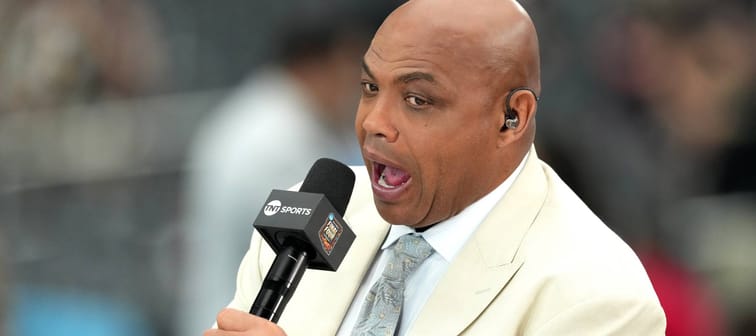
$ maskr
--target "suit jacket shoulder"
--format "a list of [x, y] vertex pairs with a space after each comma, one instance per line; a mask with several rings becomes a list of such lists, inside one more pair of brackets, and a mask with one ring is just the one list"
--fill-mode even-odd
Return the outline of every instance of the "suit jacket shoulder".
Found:
[[529, 279], [527, 286], [535, 299], [529, 307], [529, 317], [522, 326], [524, 333], [535, 334], [581, 335], [588, 334], [639, 335], [663, 335], [666, 323], [665, 317], [655, 292], [641, 263], [632, 249], [603, 223], [556, 174], [547, 164], [540, 163], [550, 188], [543, 207], [524, 240], [522, 245], [523, 279]]
[[410, 331], [412, 335], [438, 334], [505, 335], [664, 335], [665, 317], [645, 271], [633, 251], [600, 220], [532, 150], [523, 170], [511, 188], [483, 222], [450, 266]]

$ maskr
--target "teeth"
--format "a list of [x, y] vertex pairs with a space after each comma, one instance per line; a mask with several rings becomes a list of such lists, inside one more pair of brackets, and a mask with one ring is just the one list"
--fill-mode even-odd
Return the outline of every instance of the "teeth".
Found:
[[396, 188], [396, 186], [392, 186], [388, 184], [385, 180], [385, 175], [383, 172], [378, 180], [378, 184], [383, 187], [392, 189], [395, 188]]

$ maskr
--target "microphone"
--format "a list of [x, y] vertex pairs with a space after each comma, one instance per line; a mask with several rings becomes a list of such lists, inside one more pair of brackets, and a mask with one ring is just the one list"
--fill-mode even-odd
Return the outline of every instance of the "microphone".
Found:
[[355, 238], [355, 234], [346, 224], [342, 217], [352, 194], [355, 178], [354, 173], [349, 167], [335, 160], [323, 158], [313, 164], [298, 192], [273, 189], [253, 225], [277, 255], [263, 282], [249, 313], [272, 321], [277, 322], [307, 268], [336, 271]]

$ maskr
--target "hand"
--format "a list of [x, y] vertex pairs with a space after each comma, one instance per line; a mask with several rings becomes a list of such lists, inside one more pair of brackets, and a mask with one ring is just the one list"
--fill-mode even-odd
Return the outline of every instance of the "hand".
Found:
[[217, 321], [218, 329], [212, 329], [205, 331], [204, 336], [243, 336], [247, 335], [264, 336], [286, 336], [285, 332], [278, 326], [272, 322], [254, 315], [244, 312], [227, 308], [221, 311], [217, 316]]

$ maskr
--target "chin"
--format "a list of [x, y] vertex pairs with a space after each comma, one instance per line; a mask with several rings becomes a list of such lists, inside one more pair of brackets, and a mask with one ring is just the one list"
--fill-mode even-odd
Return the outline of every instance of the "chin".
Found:
[[407, 207], [402, 207], [395, 204], [389, 204], [376, 200], [375, 203], [377, 209], [381, 217], [386, 221], [391, 224], [406, 225], [411, 227], [415, 227], [417, 220], [406, 215], [410, 212], [405, 208]]

